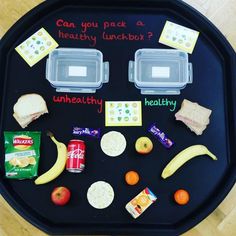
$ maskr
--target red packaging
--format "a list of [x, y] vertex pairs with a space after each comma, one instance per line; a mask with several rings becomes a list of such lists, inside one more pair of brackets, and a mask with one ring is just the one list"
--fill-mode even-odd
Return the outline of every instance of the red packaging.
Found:
[[66, 166], [67, 171], [75, 173], [79, 173], [83, 171], [85, 167], [85, 152], [86, 146], [83, 140], [70, 140], [69, 144], [68, 145], [68, 156]]

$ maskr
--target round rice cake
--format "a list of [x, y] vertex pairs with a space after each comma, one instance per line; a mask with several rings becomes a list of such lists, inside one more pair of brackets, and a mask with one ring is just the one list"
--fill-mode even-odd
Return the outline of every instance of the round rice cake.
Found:
[[121, 155], [124, 151], [126, 147], [126, 140], [124, 136], [124, 135], [119, 132], [115, 131], [111, 131], [103, 135], [100, 143], [102, 151], [107, 155], [113, 157], [115, 157]]
[[90, 186], [87, 192], [87, 198], [90, 205], [97, 209], [102, 209], [106, 208], [113, 202], [114, 196], [114, 192], [112, 187], [109, 183], [102, 181], [97, 181]]

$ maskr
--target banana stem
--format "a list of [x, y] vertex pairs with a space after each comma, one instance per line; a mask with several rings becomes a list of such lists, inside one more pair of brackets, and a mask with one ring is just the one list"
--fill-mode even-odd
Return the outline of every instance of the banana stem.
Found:
[[55, 138], [52, 132], [48, 131], [47, 132], [47, 136], [49, 136], [53, 142], [57, 145], [59, 143]]
[[52, 137], [54, 136], [52, 132], [51, 131], [47, 131], [47, 136]]

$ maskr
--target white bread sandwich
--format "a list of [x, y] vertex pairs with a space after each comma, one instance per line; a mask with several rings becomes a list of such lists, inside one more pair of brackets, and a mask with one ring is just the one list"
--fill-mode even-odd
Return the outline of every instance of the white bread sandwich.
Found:
[[38, 118], [42, 115], [49, 112], [48, 111], [47, 106], [45, 101], [42, 96], [38, 94], [33, 93], [31, 94], [26, 94], [21, 96], [16, 103], [13, 108], [14, 114], [13, 112], [13, 116], [22, 128], [26, 128], [30, 123]]
[[197, 103], [192, 102], [186, 99], [184, 99], [181, 105], [181, 109], [175, 114], [176, 120], [179, 120], [186, 124], [190, 129], [190, 130], [194, 132], [198, 135], [201, 135], [206, 128], [210, 121], [209, 119], [212, 112], [211, 110], [206, 108], [202, 106]]

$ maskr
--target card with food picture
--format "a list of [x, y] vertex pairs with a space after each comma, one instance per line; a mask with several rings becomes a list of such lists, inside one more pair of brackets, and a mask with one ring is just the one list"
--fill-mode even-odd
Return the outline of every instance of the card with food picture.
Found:
[[160, 37], [159, 42], [163, 44], [174, 48], [179, 49], [191, 54], [193, 51], [199, 35], [199, 32], [197, 31], [183, 26], [169, 21], [166, 21], [165, 25]]
[[105, 104], [105, 126], [142, 126], [142, 105], [141, 101], [106, 101]]
[[58, 44], [47, 31], [43, 28], [42, 28], [38, 30], [38, 31], [28, 38], [18, 46], [15, 49], [31, 68], [34, 65], [46, 56], [56, 48], [59, 46]]

